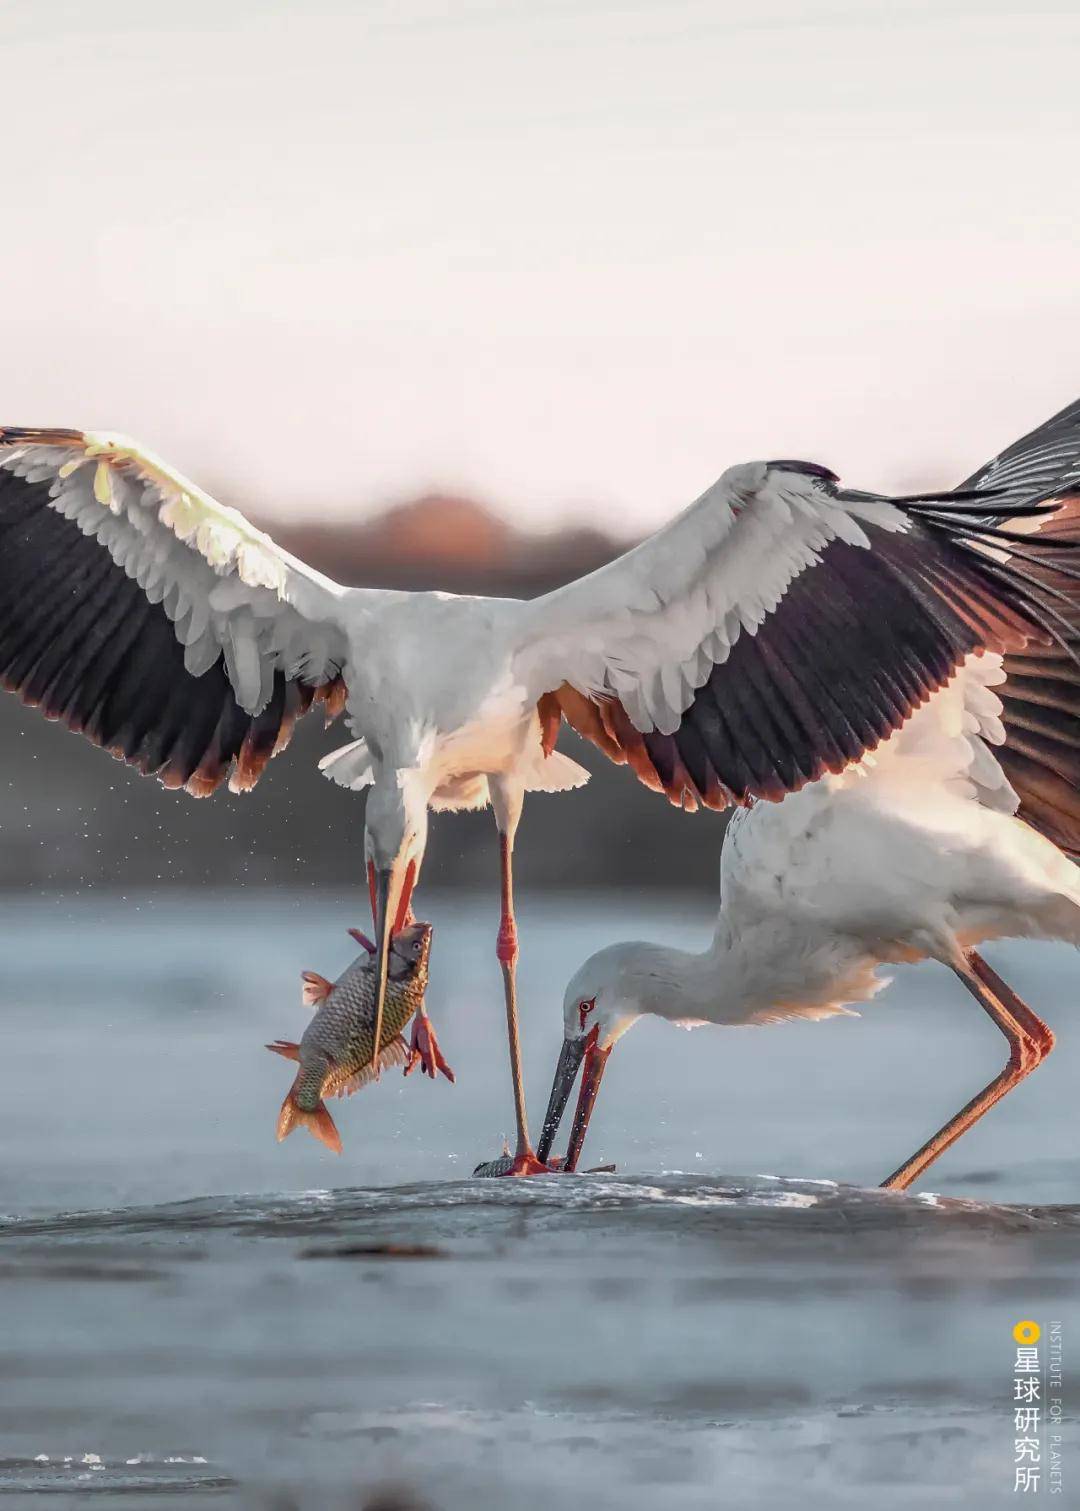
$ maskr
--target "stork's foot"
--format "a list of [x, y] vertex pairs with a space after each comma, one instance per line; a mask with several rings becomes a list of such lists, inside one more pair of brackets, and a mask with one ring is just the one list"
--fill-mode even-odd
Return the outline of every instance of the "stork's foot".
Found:
[[546, 1164], [539, 1159], [531, 1148], [527, 1148], [524, 1152], [520, 1151], [515, 1155], [509, 1166], [502, 1174], [506, 1176], [530, 1176], [551, 1173], [556, 1166]]
[[423, 1073], [435, 1080], [439, 1071], [453, 1084], [456, 1080], [455, 1075], [442, 1053], [431, 1021], [425, 1013], [419, 1011], [414, 1017], [412, 1027], [409, 1058], [404, 1069], [404, 1075], [408, 1076], [419, 1065]]

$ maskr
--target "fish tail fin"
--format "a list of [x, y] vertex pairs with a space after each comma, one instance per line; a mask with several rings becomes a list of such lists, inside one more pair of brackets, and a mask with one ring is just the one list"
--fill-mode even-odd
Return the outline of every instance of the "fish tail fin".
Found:
[[277, 1125], [277, 1137], [279, 1142], [283, 1140], [297, 1127], [304, 1127], [316, 1138], [333, 1152], [340, 1154], [342, 1150], [340, 1135], [330, 1113], [321, 1099], [312, 1111], [301, 1108], [295, 1100], [295, 1083], [283, 1102]]
[[295, 1061], [299, 1061], [299, 1044], [294, 1042], [280, 1039], [264, 1046], [269, 1050], [287, 1059]]

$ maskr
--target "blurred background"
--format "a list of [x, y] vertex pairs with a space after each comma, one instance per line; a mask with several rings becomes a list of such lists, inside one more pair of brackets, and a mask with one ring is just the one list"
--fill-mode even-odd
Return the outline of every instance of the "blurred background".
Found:
[[[734, 460], [782, 455], [820, 459], [859, 485], [898, 488], [953, 481], [1076, 394], [1078, 336], [1075, 68], [1080, 17], [1069, 5], [774, 0], [747, 9], [721, 0], [586, 0], [537, 6], [514, 0], [277, 4], [191, 0], [180, 13], [134, 1], [6, 0], [4, 18], [1, 414], [7, 422], [113, 428], [133, 434], [271, 530], [290, 549], [344, 581], [532, 594], [595, 566], [684, 506]], [[355, 872], [363, 805], [315, 776], [314, 758], [347, 736], [306, 728], [253, 797], [198, 804], [164, 794], [7, 700], [0, 700], [0, 885], [350, 882]], [[613, 771], [591, 793], [528, 805], [547, 842], [521, 847], [523, 883], [633, 877], [700, 887], [715, 876], [716, 821], [684, 819]], [[483, 818], [438, 821], [427, 879], [470, 885], [495, 862], [469, 831]]]

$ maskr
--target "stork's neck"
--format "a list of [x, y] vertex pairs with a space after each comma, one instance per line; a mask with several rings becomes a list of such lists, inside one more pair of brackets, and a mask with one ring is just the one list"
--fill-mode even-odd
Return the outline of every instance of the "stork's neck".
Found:
[[671, 1021], [741, 1023], [770, 1007], [779, 983], [772, 978], [784, 970], [784, 963], [773, 960], [774, 950], [757, 929], [751, 931], [752, 938], [736, 931], [721, 917], [711, 947], [700, 953], [651, 944], [627, 945], [623, 979], [626, 998], [636, 1000], [641, 1012], [655, 1014]]
[[642, 1013], [658, 1015], [671, 1021], [724, 1021], [721, 1004], [722, 984], [712, 950], [698, 953], [647, 943], [634, 943], [621, 946], [619, 993], [627, 1005]]

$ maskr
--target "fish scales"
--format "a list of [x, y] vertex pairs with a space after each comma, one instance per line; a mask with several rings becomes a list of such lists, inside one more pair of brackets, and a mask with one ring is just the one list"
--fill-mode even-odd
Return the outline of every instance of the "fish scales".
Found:
[[[374, 1033], [375, 975], [373, 958], [360, 956], [337, 981], [315, 1013], [301, 1040], [301, 1055], [310, 1048], [313, 1071], [320, 1056], [329, 1063], [323, 1081], [314, 1080], [314, 1096], [343, 1095], [357, 1087], [353, 1084], [358, 1073], [370, 1070]], [[400, 967], [398, 954], [392, 953], [380, 1043], [381, 1056], [397, 1041], [410, 1018], [423, 1006], [428, 977], [428, 943], [424, 944], [422, 955], [413, 966]]]
[[493, 1178], [503, 1176], [509, 1173], [514, 1163], [513, 1156], [508, 1152], [495, 1159], [478, 1164], [473, 1171], [473, 1176], [479, 1178]]
[[[341, 1141], [323, 1099], [348, 1095], [373, 1080], [378, 1072], [371, 1066], [375, 1010], [375, 959], [365, 951], [332, 985], [311, 973], [305, 975], [305, 1000], [319, 1004], [298, 1045], [283, 1041], [267, 1047], [300, 1063], [296, 1078], [283, 1105], [278, 1124], [279, 1141], [301, 1125], [338, 1153]], [[432, 929], [428, 923], [411, 925], [394, 937], [389, 961], [388, 980], [377, 1070], [408, 1061], [409, 1049], [400, 1033], [411, 1017], [423, 1008], [428, 976]]]

